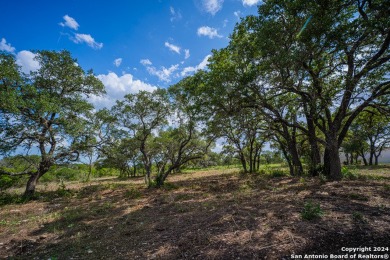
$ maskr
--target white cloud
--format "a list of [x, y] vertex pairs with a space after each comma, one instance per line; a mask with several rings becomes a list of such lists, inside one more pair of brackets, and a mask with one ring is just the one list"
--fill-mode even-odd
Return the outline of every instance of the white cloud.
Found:
[[182, 49], [178, 46], [171, 44], [167, 42], [165, 42], [165, 46], [172, 51], [177, 53], [180, 54], [180, 49]]
[[150, 65], [152, 65], [152, 62], [148, 59], [144, 59], [140, 60], [140, 63], [145, 66]]
[[152, 66], [148, 66], [147, 69], [150, 75], [153, 75], [158, 77], [160, 81], [169, 82], [171, 81], [171, 77], [172, 73], [176, 71], [178, 69], [179, 65], [180, 64], [178, 64], [174, 65], [170, 66], [172, 67], [166, 68], [164, 66], [159, 70]]
[[100, 43], [96, 42], [94, 38], [89, 34], [75, 34], [75, 38], [71, 39], [76, 43], [85, 43], [89, 46], [94, 49], [100, 49], [103, 47], [103, 43]]
[[75, 19], [67, 15], [66, 15], [62, 18], [66, 21], [59, 24], [63, 27], [68, 27], [75, 30], [78, 30], [79, 25]]
[[260, 0], [242, 0], [243, 5], [246, 6], [251, 6], [256, 5], [262, 1]]
[[242, 15], [241, 11], [236, 11], [233, 13], [236, 18], [239, 19], [240, 19], [240, 18]]
[[214, 15], [220, 10], [221, 10], [224, 0], [203, 0], [203, 7], [205, 11], [213, 15]]
[[227, 19], [226, 18], [223, 22], [223, 27], [226, 27], [228, 22], [230, 21]]
[[176, 21], [177, 21], [181, 20], [182, 16], [182, 15], [180, 11], [176, 11], [171, 5], [170, 10], [171, 17], [170, 20], [171, 22]]
[[142, 59], [140, 62], [141, 64], [145, 66], [149, 74], [158, 77], [160, 81], [166, 82], [170, 82], [171, 81], [171, 77], [174, 72], [178, 70], [180, 64], [172, 65], [168, 68], [162, 66], [161, 69], [157, 69], [156, 67], [152, 66], [151, 67], [152, 63], [149, 59]]
[[117, 67], [119, 67], [120, 66], [122, 62], [122, 58], [118, 58], [114, 60], [113, 64]]
[[5, 38], [2, 38], [1, 42], [0, 43], [0, 51], [4, 51], [12, 53], [14, 53], [15, 49], [15, 48], [10, 45], [12, 44], [7, 43]]
[[215, 38], [216, 37], [221, 38], [222, 36], [223, 35], [219, 35], [217, 29], [211, 27], [205, 26], [201, 26], [203, 27], [198, 28], [197, 32], [198, 36], [207, 36], [211, 39]]
[[39, 62], [34, 59], [36, 55], [36, 54], [33, 53], [29, 51], [24, 50], [19, 52], [18, 53], [16, 56], [16, 62], [21, 68], [22, 72], [29, 74], [30, 72], [38, 70], [40, 67]]
[[185, 49], [184, 52], [185, 50], [185, 59], [188, 59], [190, 57], [190, 53], [189, 49]]
[[126, 94], [131, 93], [136, 93], [142, 90], [151, 92], [158, 88], [140, 80], [135, 80], [132, 74], [124, 74], [120, 76], [113, 72], [109, 72], [108, 74], [101, 74], [96, 77], [101, 80], [105, 87], [107, 94], [104, 96], [91, 96], [90, 100], [97, 108], [108, 107], [112, 106], [115, 102], [115, 100], [122, 99]]
[[182, 70], [181, 75], [183, 77], [193, 72], [195, 72], [199, 70], [202, 70], [206, 68], [209, 62], [208, 63], [208, 59], [212, 56], [211, 55], [207, 55], [202, 61], [201, 63], [194, 67], [187, 67]]

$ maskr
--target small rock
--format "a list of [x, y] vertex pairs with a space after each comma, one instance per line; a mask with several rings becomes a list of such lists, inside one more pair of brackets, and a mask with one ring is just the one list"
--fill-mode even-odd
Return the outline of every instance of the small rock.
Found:
[[47, 237], [47, 235], [42, 235], [38, 238], [41, 240], [48, 238]]
[[87, 251], [89, 255], [90, 254], [94, 252], [90, 249]]

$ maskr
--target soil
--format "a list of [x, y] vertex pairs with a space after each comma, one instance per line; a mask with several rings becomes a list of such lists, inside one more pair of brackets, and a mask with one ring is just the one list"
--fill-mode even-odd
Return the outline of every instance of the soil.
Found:
[[[390, 188], [388, 179], [376, 180], [347, 180], [323, 183], [318, 178], [308, 178], [245, 176], [239, 174], [234, 170], [215, 170], [170, 176], [169, 184], [162, 189], [146, 189], [140, 177], [122, 181], [115, 179], [104, 179], [84, 184], [67, 184], [67, 188], [42, 192], [39, 199], [25, 203], [3, 205], [0, 209], [0, 258], [25, 259], [293, 259], [313, 255], [331, 258], [330, 254], [342, 256], [348, 253], [345, 248], [371, 247], [370, 251], [355, 253], [382, 255], [389, 254], [390, 238]], [[309, 204], [319, 205], [323, 214], [308, 221], [302, 217], [303, 209]], [[384, 247], [382, 252], [373, 252], [379, 247]], [[387, 168], [383, 175], [390, 176], [390, 172]]]

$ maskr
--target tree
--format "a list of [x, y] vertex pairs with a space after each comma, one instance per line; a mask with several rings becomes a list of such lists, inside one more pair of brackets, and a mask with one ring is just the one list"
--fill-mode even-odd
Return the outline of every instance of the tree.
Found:
[[[334, 0], [302, 1], [273, 0], [264, 2], [259, 8], [259, 15], [246, 17], [236, 28], [229, 47], [241, 55], [241, 59], [247, 66], [241, 77], [239, 88], [235, 88], [236, 95], [242, 100], [242, 105], [256, 106], [285, 126], [297, 128], [308, 136], [313, 150], [313, 158], [318, 157], [315, 145], [320, 142], [325, 148], [324, 154], [325, 174], [336, 181], [342, 177], [339, 150], [351, 124], [364, 109], [372, 106], [385, 108], [389, 106], [390, 83], [389, 77], [390, 59], [389, 47], [390, 41], [389, 1], [348, 1]], [[290, 104], [296, 108], [297, 115], [303, 115], [306, 121], [299, 117], [294, 121], [287, 120], [278, 110], [281, 102]], [[322, 131], [323, 137], [316, 135], [316, 129]], [[302, 28], [306, 21], [310, 21], [306, 28]]]
[[159, 135], [155, 141], [159, 151], [157, 155], [159, 158], [158, 171], [156, 177], [156, 186], [161, 188], [169, 174], [180, 168], [183, 165], [191, 161], [202, 158], [207, 151], [211, 143], [201, 139], [198, 132], [196, 131], [194, 122], [187, 122], [185, 123], [181, 123], [178, 127], [165, 130], [159, 133]]
[[86, 73], [77, 63], [68, 51], [57, 52], [51, 51], [37, 51], [35, 58], [40, 66], [38, 70], [23, 77], [15, 63], [15, 58], [10, 55], [2, 55], [0, 59], [0, 83], [1, 87], [0, 98], [4, 102], [1, 106], [0, 123], [0, 153], [7, 154], [22, 150], [27, 154], [37, 152], [40, 156], [40, 161], [36, 168], [32, 166], [18, 173], [12, 173], [2, 170], [0, 174], [16, 175], [25, 174], [29, 175], [24, 196], [29, 198], [34, 195], [36, 185], [40, 177], [46, 173], [55, 163], [68, 160], [77, 160], [80, 152], [75, 149], [77, 139], [83, 132], [87, 120], [84, 115], [94, 107], [86, 101], [85, 97], [91, 94], [97, 95], [104, 92], [104, 86], [90, 71]]
[[153, 146], [150, 144], [154, 134], [167, 124], [167, 119], [171, 112], [171, 108], [166, 90], [158, 89], [153, 92], [140, 91], [136, 94], [127, 94], [122, 101], [117, 101], [117, 104], [113, 108], [113, 113], [117, 118], [120, 127], [125, 129], [128, 136], [132, 138], [138, 144], [138, 148], [142, 155], [143, 164], [146, 172], [145, 176], [145, 180], [148, 185], [150, 185], [153, 160]]
[[88, 159], [88, 174], [86, 180], [88, 181], [92, 173], [93, 163], [101, 157], [110, 157], [110, 154], [114, 151], [111, 151], [111, 146], [116, 146], [115, 139], [119, 139], [119, 130], [115, 128], [116, 118], [112, 115], [108, 109], [104, 108], [94, 113], [89, 113], [88, 118], [90, 119], [87, 123], [85, 130], [79, 140], [77, 149]]
[[359, 139], [363, 141], [368, 143], [369, 159], [368, 165], [378, 165], [378, 159], [384, 149], [390, 147], [390, 120], [389, 115], [386, 115], [386, 112], [382, 113], [376, 109], [367, 108], [363, 111], [352, 124], [351, 128], [355, 137], [359, 137]]

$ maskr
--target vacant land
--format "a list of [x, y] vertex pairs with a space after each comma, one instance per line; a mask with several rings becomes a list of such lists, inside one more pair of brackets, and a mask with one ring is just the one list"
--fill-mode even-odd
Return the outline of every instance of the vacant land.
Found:
[[[292, 254], [345, 254], [341, 247], [378, 246], [389, 246], [390, 236], [390, 166], [383, 167], [355, 169], [356, 174], [340, 182], [325, 182], [319, 178], [303, 178], [260, 176], [241, 176], [235, 169], [200, 171], [172, 176], [168, 185], [161, 189], [146, 189], [142, 177], [122, 181], [114, 178], [99, 179], [89, 183], [70, 183], [41, 186], [40, 199], [21, 204], [14, 196], [3, 197], [0, 209], [0, 258], [33, 259], [258, 259], [290, 259]], [[302, 212], [312, 206], [317, 209], [319, 204], [320, 208], [309, 221]]]

